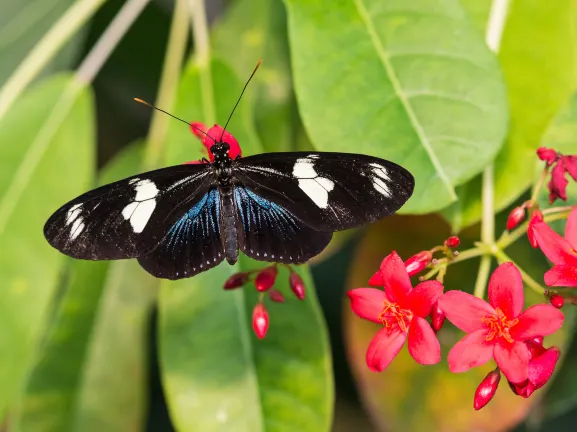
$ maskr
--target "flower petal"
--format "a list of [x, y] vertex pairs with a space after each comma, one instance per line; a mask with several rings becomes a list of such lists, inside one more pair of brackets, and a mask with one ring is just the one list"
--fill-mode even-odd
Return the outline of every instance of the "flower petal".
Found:
[[541, 222], [534, 225], [533, 232], [539, 246], [545, 255], [556, 265], [577, 265], [577, 254], [572, 249], [568, 241], [554, 231], [545, 223]]
[[375, 372], [380, 372], [384, 370], [399, 352], [405, 342], [407, 333], [399, 331], [398, 329], [391, 331], [387, 328], [383, 328], [378, 332], [372, 340], [368, 348], [366, 356], [366, 361], [369, 368], [370, 369]]
[[549, 189], [549, 203], [551, 204], [558, 198], [562, 199], [563, 201], [567, 201], [566, 189], [569, 181], [565, 177], [565, 168], [563, 159], [558, 159], [556, 165], [552, 168], [551, 173], [551, 180], [547, 185]]
[[411, 291], [408, 297], [408, 307], [412, 310], [414, 314], [423, 318], [429, 315], [434, 304], [443, 293], [444, 286], [439, 282], [435, 280], [431, 281], [426, 281], [419, 284]]
[[207, 131], [207, 135], [203, 139], [203, 144], [208, 150], [212, 161], [212, 153], [210, 150], [213, 145], [217, 142], [220, 141], [224, 142], [228, 144], [230, 148], [228, 152], [230, 158], [234, 159], [238, 156], [242, 156], [242, 152], [237, 140], [230, 132], [226, 131], [225, 130], [223, 135], [223, 130], [222, 126], [216, 124]]
[[[571, 211], [569, 215], [566, 223], [565, 234], [565, 238], [572, 248], [573, 250], [577, 250], [577, 205]], [[577, 164], [577, 156], [573, 156], [576, 160], [576, 166]]]
[[548, 286], [556, 286], [573, 287], [577, 287], [577, 266], [565, 265], [557, 265], [545, 273], [544, 278], [545, 284]]
[[374, 275], [369, 279], [368, 284], [372, 286], [379, 286], [379, 287], [383, 286], [384, 281], [383, 276], [381, 270], [377, 270]]
[[466, 372], [470, 369], [484, 364], [492, 358], [493, 354], [493, 343], [486, 341], [487, 331], [483, 329], [472, 332], [467, 335], [458, 342], [450, 351], [448, 357], [449, 370], [454, 373]]
[[519, 315], [523, 309], [524, 301], [524, 295], [522, 279], [520, 272], [514, 264], [509, 261], [498, 266], [491, 276], [488, 286], [488, 296], [490, 304], [495, 308], [499, 308], [508, 318], [513, 318]]
[[426, 320], [416, 315], [413, 319], [410, 325], [408, 336], [408, 349], [410, 354], [417, 363], [425, 365], [435, 364], [440, 361], [440, 345], [434, 331]]
[[519, 322], [510, 329], [510, 335], [514, 340], [521, 341], [533, 338], [537, 336], [546, 336], [553, 333], [559, 329], [563, 323], [564, 317], [563, 313], [551, 305], [543, 304], [538, 304], [529, 308], [518, 317]]
[[351, 302], [351, 307], [354, 313], [361, 318], [377, 323], [382, 324], [382, 322], [378, 318], [383, 309], [383, 304], [387, 299], [386, 294], [382, 290], [371, 288], [359, 288], [357, 289], [349, 290], [347, 294]]
[[527, 379], [528, 375], [529, 351], [526, 345], [522, 342], [517, 341], [513, 343], [499, 341], [494, 348], [494, 357], [497, 364], [509, 382], [518, 383], [522, 383]]
[[528, 379], [535, 387], [536, 390], [547, 383], [553, 374], [556, 364], [560, 356], [560, 350], [556, 347], [551, 347], [544, 352], [544, 353], [530, 361], [528, 369]]
[[477, 330], [486, 328], [481, 319], [486, 316], [490, 316], [495, 314], [495, 310], [486, 302], [465, 292], [453, 290], [446, 293], [438, 299], [439, 306], [449, 320], [457, 327], [465, 332], [470, 333]]
[[394, 251], [382, 261], [380, 268], [383, 274], [385, 292], [392, 302], [396, 302], [403, 307], [405, 307], [407, 303], [406, 299], [412, 289], [412, 285], [404, 264], [399, 255]]

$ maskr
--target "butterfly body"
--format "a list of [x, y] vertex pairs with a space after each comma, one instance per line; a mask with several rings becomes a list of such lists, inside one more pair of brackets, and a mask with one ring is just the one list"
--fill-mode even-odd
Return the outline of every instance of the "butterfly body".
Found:
[[178, 165], [144, 173], [90, 191], [64, 205], [49, 218], [44, 229], [44, 235], [53, 247], [74, 258], [95, 260], [137, 258], [141, 266], [154, 276], [171, 279], [190, 277], [217, 265], [225, 259], [232, 265], [236, 262], [240, 251], [257, 260], [285, 263], [303, 263], [319, 253], [327, 246], [334, 232], [373, 222], [395, 212], [413, 193], [414, 179], [407, 170], [389, 161], [365, 155], [315, 152], [269, 153], [233, 159], [229, 156], [229, 144], [219, 141], [209, 148], [215, 159], [212, 163]]

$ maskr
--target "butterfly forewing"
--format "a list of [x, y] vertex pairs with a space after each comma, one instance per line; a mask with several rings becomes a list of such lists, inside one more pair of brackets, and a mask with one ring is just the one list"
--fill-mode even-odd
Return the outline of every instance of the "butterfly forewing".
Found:
[[82, 195], [66, 204], [54, 213], [45, 224], [44, 231], [45, 236], [51, 245], [62, 252], [75, 258], [98, 260], [109, 259], [134, 258], [152, 251], [166, 235], [176, 221], [181, 217], [210, 190], [214, 182], [209, 165], [198, 164], [170, 167], [145, 173], [103, 186]]
[[332, 232], [320, 232], [311, 228], [289, 211], [278, 204], [263, 198], [244, 186], [236, 185], [234, 195], [237, 213], [237, 224], [240, 249], [247, 255], [256, 260], [284, 263], [303, 263], [319, 253], [326, 247], [332, 236]]
[[366, 223], [373, 222], [398, 210], [412, 194], [414, 183], [412, 175], [405, 169], [391, 162], [365, 155], [338, 153], [316, 153], [297, 152], [293, 153], [274, 153], [257, 155], [235, 160], [233, 166], [235, 181], [262, 198], [278, 205], [315, 230], [330, 232], [352, 228]]

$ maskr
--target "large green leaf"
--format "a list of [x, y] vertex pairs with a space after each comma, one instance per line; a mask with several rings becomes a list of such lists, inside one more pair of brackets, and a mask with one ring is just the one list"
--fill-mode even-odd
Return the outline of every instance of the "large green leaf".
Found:
[[[113, 311], [99, 310], [100, 300], [106, 280], [109, 263], [74, 260], [70, 263], [70, 273], [66, 278], [66, 290], [57, 312], [55, 320], [48, 334], [48, 338], [28, 379], [27, 385], [18, 411], [12, 414], [12, 430], [31, 431], [56, 432], [73, 430], [74, 419], [82, 402], [80, 396], [82, 394], [86, 369], [92, 367], [88, 353], [96, 349], [94, 343], [102, 343], [102, 338], [98, 339], [92, 337], [98, 316], [108, 319], [112, 318], [116, 323], [126, 318], [127, 312], [113, 305]], [[132, 146], [114, 158], [101, 175], [101, 184], [117, 180], [133, 174], [140, 164], [142, 146]], [[106, 401], [113, 407], [119, 402], [117, 394], [122, 393], [125, 383], [119, 379], [113, 392], [113, 398]], [[133, 347], [121, 345], [121, 350], [115, 350], [115, 357], [121, 358]], [[110, 338], [121, 338], [127, 329], [125, 325], [121, 331], [114, 331], [106, 336]], [[85, 430], [91, 426], [84, 422], [77, 430]], [[110, 371], [117, 362], [109, 362]], [[131, 410], [125, 409], [124, 413], [128, 416]], [[129, 389], [135, 388], [132, 384]]]
[[265, 149], [269, 151], [287, 151], [292, 148], [294, 139], [295, 106], [291, 83], [285, 11], [282, 0], [237, 0], [227, 10], [225, 15], [214, 27], [212, 33], [212, 44], [216, 58], [225, 59], [234, 69], [240, 79], [247, 79], [257, 60], [262, 57], [264, 61], [245, 96], [254, 95], [251, 99], [255, 101], [254, 114], [258, 131]]
[[[33, 0], [29, 1], [13, 0], [0, 0], [0, 41], [0, 87], [3, 83], [51, 26], [66, 10], [69, 6], [73, 4], [75, 0]], [[45, 73], [51, 71], [62, 69], [70, 64], [82, 43], [82, 37], [77, 36], [65, 46], [46, 69]]]
[[[510, 131], [506, 143], [495, 161], [495, 208], [501, 210], [514, 201], [531, 183], [534, 171], [535, 151], [550, 120], [568, 100], [575, 86], [577, 40], [575, 36], [575, 23], [572, 18], [577, 12], [577, 3], [571, 0], [546, 1], [536, 0], [512, 0], [503, 35], [499, 56], [507, 84], [511, 115]], [[445, 215], [451, 222], [455, 231], [479, 221], [481, 216], [481, 180], [479, 176], [458, 190], [459, 202], [446, 210]], [[490, 0], [466, 0], [465, 5], [474, 7], [477, 17], [481, 4], [489, 4]]]
[[473, 27], [457, 0], [388, 0], [345, 0], [329, 2], [322, 0], [287, 0], [293, 71], [300, 113], [313, 143], [318, 150], [359, 152], [380, 156], [406, 166], [416, 178], [416, 192], [403, 209], [404, 212], [429, 212], [443, 208], [456, 199], [454, 186], [464, 183], [482, 170], [495, 156], [503, 141], [507, 122], [507, 110], [504, 85], [496, 59], [485, 45], [481, 36]]
[[[251, 332], [251, 312], [259, 297], [251, 286], [232, 292], [222, 290], [223, 282], [235, 271], [253, 269], [265, 265], [242, 257], [234, 268], [225, 263], [216, 268], [186, 280], [162, 283], [159, 306], [160, 329], [159, 338], [162, 380], [173, 424], [178, 431], [232, 430], [239, 431], [278, 431], [282, 430], [325, 431], [330, 427], [333, 393], [330, 356], [325, 326], [315, 297], [311, 279], [305, 267], [300, 270], [308, 289], [308, 296], [304, 302], [297, 301], [287, 287], [287, 270], [281, 269], [277, 285], [288, 299], [285, 304], [272, 304], [267, 301], [271, 323], [267, 337], [260, 342]], [[214, 86], [213, 100], [217, 101], [215, 120], [222, 121], [228, 114], [230, 105], [239, 93], [241, 84], [225, 64], [217, 61], [211, 63], [211, 71], [191, 66], [184, 75], [180, 86], [176, 112], [187, 112], [195, 118], [202, 120], [212, 115], [200, 99], [200, 73], [211, 73]], [[248, 105], [241, 106], [229, 129], [239, 140], [245, 154], [259, 152], [258, 141], [248, 139], [254, 135], [251, 126]], [[176, 124], [169, 134], [169, 163], [182, 162], [186, 129]]]
[[14, 400], [30, 361], [37, 341], [42, 331], [64, 261], [63, 256], [49, 246], [42, 234], [43, 225], [53, 211], [68, 200], [86, 190], [94, 178], [94, 137], [92, 97], [89, 89], [82, 86], [69, 76], [58, 76], [46, 81], [23, 96], [0, 122], [0, 248], [0, 285], [2, 289], [2, 301], [0, 305], [0, 377], [0, 415]]

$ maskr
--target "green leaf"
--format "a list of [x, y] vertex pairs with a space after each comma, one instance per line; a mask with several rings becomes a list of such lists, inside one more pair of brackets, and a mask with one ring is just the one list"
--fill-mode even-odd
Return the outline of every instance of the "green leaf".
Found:
[[[85, 370], [90, 364], [88, 352], [95, 349], [92, 336], [109, 267], [109, 263], [77, 260], [70, 260], [70, 270], [66, 280], [64, 296], [59, 305], [55, 320], [49, 331], [47, 340], [40, 353], [37, 361], [29, 376], [26, 388], [17, 412], [12, 413], [12, 421], [11, 430], [53, 432], [72, 430], [75, 415], [80, 402]], [[131, 146], [112, 160], [101, 176], [101, 185], [133, 174], [139, 165], [142, 152], [141, 146]], [[85, 430], [90, 426], [84, 423], [80, 429]], [[116, 332], [108, 336], [113, 338], [119, 336]], [[116, 398], [108, 402], [112, 404], [118, 402]], [[114, 356], [119, 356], [123, 353], [117, 351]]]
[[[75, 0], [35, 0], [31, 1], [11, 0], [0, 0], [0, 9], [2, 13], [0, 17], [0, 66], [0, 87], [40, 39], [50, 28], [53, 23], [73, 4]], [[82, 37], [77, 36], [67, 44], [44, 71], [44, 74], [65, 68], [70, 65], [82, 43]]]
[[65, 257], [51, 248], [44, 238], [42, 231], [43, 225], [54, 210], [71, 198], [85, 191], [94, 180], [94, 140], [92, 96], [90, 90], [68, 76], [59, 76], [50, 79], [26, 93], [0, 122], [0, 251], [0, 286], [4, 287], [0, 306], [0, 350], [3, 354], [0, 358], [0, 419], [4, 410], [14, 401], [32, 357], [36, 343], [41, 336]]
[[420, 0], [409, 2], [402, 0], [344, 0], [332, 2], [330, 9], [324, 0], [287, 0], [293, 71], [300, 113], [315, 147], [319, 150], [361, 152], [389, 159], [408, 168], [416, 178], [415, 194], [403, 208], [403, 212], [422, 213], [441, 209], [456, 199], [454, 186], [464, 183], [482, 170], [495, 156], [503, 141], [507, 122], [507, 110], [504, 84], [495, 58], [485, 45], [481, 36], [473, 27], [457, 0]]
[[[265, 340], [257, 340], [251, 329], [252, 308], [258, 300], [256, 290], [250, 286], [230, 292], [222, 289], [224, 282], [234, 271], [253, 270], [265, 265], [242, 256], [235, 268], [224, 263], [216, 268], [185, 280], [162, 283], [159, 304], [159, 337], [162, 380], [173, 425], [178, 431], [232, 430], [239, 431], [274, 431], [278, 430], [329, 431], [333, 397], [330, 353], [325, 326], [313, 289], [312, 281], [305, 267], [299, 269], [307, 286], [307, 298], [302, 302], [296, 300], [287, 285], [287, 270], [281, 269], [276, 285], [288, 300], [282, 304], [271, 303], [265, 299], [270, 315], [270, 327]], [[223, 62], [215, 61], [210, 65], [214, 89], [205, 89], [216, 102], [216, 120], [225, 119], [242, 85]], [[208, 72], [193, 65], [185, 73], [180, 84], [176, 112], [192, 112], [201, 121], [211, 115], [200, 97], [200, 75]], [[260, 152], [258, 141], [244, 140], [253, 134], [248, 113], [249, 105], [240, 105], [229, 129], [241, 143], [245, 154]], [[182, 162], [184, 134], [190, 139], [190, 132], [176, 124], [169, 132], [168, 151], [170, 163]]]
[[[533, 178], [536, 157], [535, 151], [550, 120], [567, 101], [575, 88], [576, 52], [575, 23], [566, 17], [575, 16], [577, 4], [571, 0], [548, 2], [536, 0], [512, 1], [504, 30], [499, 57], [507, 84], [511, 115], [510, 130], [506, 143], [495, 160], [495, 209], [501, 210], [508, 206], [528, 188]], [[477, 177], [458, 191], [460, 201], [443, 213], [450, 220], [455, 231], [475, 223], [481, 219], [481, 178]], [[476, 3], [476, 8], [481, 3], [491, 3], [486, 0]]]
[[289, 151], [293, 148], [294, 135], [295, 105], [291, 82], [285, 11], [282, 0], [237, 0], [227, 10], [225, 15], [214, 27], [212, 33], [212, 43], [215, 57], [225, 60], [232, 65], [240, 81], [246, 80], [259, 58], [263, 58], [263, 62], [244, 97], [255, 101], [254, 112], [256, 125], [266, 151]]

